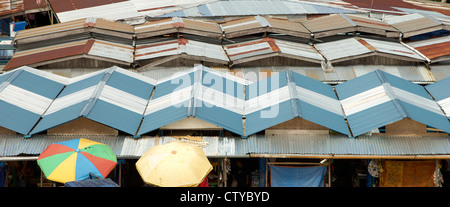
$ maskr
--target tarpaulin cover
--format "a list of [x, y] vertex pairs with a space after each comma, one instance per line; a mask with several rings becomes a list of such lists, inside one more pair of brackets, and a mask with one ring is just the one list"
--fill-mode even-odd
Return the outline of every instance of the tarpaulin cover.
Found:
[[324, 187], [324, 178], [326, 166], [304, 167], [280, 166], [271, 166], [270, 171], [271, 169], [271, 186], [274, 187]]

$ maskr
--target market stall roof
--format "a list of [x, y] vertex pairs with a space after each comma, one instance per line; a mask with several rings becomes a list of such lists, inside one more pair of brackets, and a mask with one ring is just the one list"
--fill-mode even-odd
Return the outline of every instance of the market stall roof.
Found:
[[234, 65], [238, 64], [266, 58], [270, 57], [279, 56], [288, 58], [297, 59], [317, 63], [321, 63], [324, 59], [322, 55], [312, 46], [307, 44], [293, 42], [270, 38], [269, 37], [260, 39], [246, 42], [224, 45], [224, 48], [227, 54]]
[[23, 0], [0, 0], [0, 19], [8, 18], [9, 17], [22, 15], [31, 13], [35, 13], [49, 10], [49, 8], [47, 5], [46, 1]]
[[[31, 128], [23, 129], [24, 125], [15, 124], [7, 118], [2, 126], [25, 135], [32, 135], [83, 117], [129, 134], [139, 136], [189, 117], [194, 117], [207, 122], [215, 126], [245, 137], [292, 119], [298, 117], [346, 135], [356, 136], [405, 118], [409, 118], [446, 132], [450, 132], [450, 123], [438, 104], [444, 109], [446, 105], [433, 100], [426, 91], [424, 87], [401, 78], [399, 74], [393, 75], [377, 70], [373, 72], [367, 70], [350, 81], [334, 86], [336, 94], [331, 86], [290, 70], [272, 71], [270, 77], [254, 82], [198, 65], [194, 68], [177, 73], [157, 81], [139, 74], [117, 67], [113, 67], [74, 78], [60, 77], [44, 71], [19, 69], [3, 74], [3, 93], [13, 89], [5, 100], [11, 107], [25, 109], [16, 111], [4, 107], [4, 113], [17, 113], [38, 111], [33, 119], [29, 118], [29, 127], [34, 127], [30, 133]], [[20, 74], [36, 73], [38, 77], [45, 77], [49, 84], [35, 84], [31, 82], [24, 84], [31, 89], [19, 89], [13, 86], [16, 80], [21, 80], [16, 71], [22, 71]], [[59, 83], [53, 89], [55, 94], [40, 101], [42, 95], [34, 97], [32, 93], [30, 101], [11, 101], [17, 96], [17, 100], [27, 99], [20, 94], [28, 94], [25, 90], [49, 93], [46, 88]], [[449, 83], [443, 80], [441, 88], [446, 88]], [[441, 101], [436, 94], [435, 100]]]
[[390, 25], [380, 20], [373, 18], [366, 17], [358, 15], [342, 14], [332, 14], [330, 15], [313, 19], [302, 22], [305, 27], [314, 34], [314, 38], [321, 38], [335, 35], [343, 33], [356, 32], [363, 32], [367, 33], [380, 35], [388, 37], [398, 37], [400, 32], [396, 29]]
[[148, 64], [143, 66], [144, 67], [155, 66], [174, 59], [181, 57], [189, 59], [199, 59], [203, 61], [212, 62], [222, 64], [228, 64], [229, 60], [226, 54], [221, 45], [206, 43], [193, 40], [189, 40], [184, 38], [179, 38], [181, 39], [169, 40], [160, 42], [144, 44], [138, 44], [136, 47], [135, 56], [135, 60], [138, 62], [151, 59], [165, 57], [163, 60], [159, 59]]
[[448, 87], [450, 86], [450, 78], [446, 78], [430, 85], [425, 86], [426, 89], [430, 94], [437, 102], [446, 115], [446, 116], [450, 118], [450, 91]]
[[[312, 122], [326, 127], [338, 132], [349, 135], [350, 133], [344, 119], [344, 115], [340, 104], [332, 87], [323, 83], [290, 71], [285, 71], [280, 73], [246, 86], [246, 95], [245, 112], [246, 118], [245, 131], [246, 135], [250, 135], [275, 125], [285, 122], [294, 118], [299, 117]], [[327, 116], [327, 119], [322, 118]]]
[[71, 79], [70, 83], [61, 92], [44, 113], [41, 120], [37, 123], [30, 135], [35, 134], [40, 132], [79, 118], [84, 117], [100, 123], [133, 135], [137, 132], [143, 114], [155, 84], [154, 80], [118, 67], [112, 67], [91, 74]]
[[411, 46], [427, 57], [431, 62], [432, 63], [448, 60], [450, 59], [450, 36], [446, 36], [442, 37], [434, 38], [431, 39], [406, 43]]
[[426, 33], [440, 30], [445, 29], [444, 24], [432, 17], [417, 13], [413, 13], [415, 14], [411, 14], [400, 16], [394, 16], [386, 18], [384, 21], [388, 24], [394, 27], [401, 32], [404, 38]]
[[14, 40], [18, 44], [24, 44], [58, 38], [92, 32], [106, 35], [129, 39], [131, 40], [133, 37], [134, 31], [133, 27], [127, 24], [114, 22], [100, 18], [83, 18], [81, 19], [75, 20], [63, 23], [56, 24], [19, 31]]
[[354, 9], [338, 8], [340, 7], [317, 4], [306, 2], [284, 0], [268, 1], [243, 0], [241, 1], [214, 1], [177, 11], [164, 14], [158, 17], [193, 17], [238, 16], [267, 15], [287, 15], [310, 14], [319, 14], [342, 13], [362, 13], [362, 12]]
[[67, 79], [48, 73], [24, 66], [20, 68], [0, 75], [0, 126], [4, 127], [22, 134], [27, 134], [32, 129], [35, 124], [50, 105], [55, 97], [60, 93], [66, 83]]
[[263, 33], [270, 33], [283, 34], [298, 37], [307, 38], [311, 38], [310, 32], [300, 23], [278, 18], [258, 16], [248, 17], [230, 21], [221, 24], [226, 38], [231, 38], [254, 34]]
[[344, 83], [335, 86], [336, 91], [345, 113], [350, 129], [355, 137], [378, 128], [396, 122], [405, 118], [409, 118], [427, 125], [437, 128], [446, 132], [450, 132], [450, 122], [440, 108], [436, 101], [432, 99], [425, 89], [421, 86], [381, 71], [377, 71], [364, 75]]
[[377, 55], [383, 56], [391, 58], [409, 61], [420, 62], [425, 61], [425, 59], [414, 51], [403, 45], [401, 43], [395, 42], [384, 41], [366, 38], [352, 37], [354, 38], [349, 38], [330, 42], [322, 43], [314, 45], [323, 56], [328, 60], [334, 63], [348, 60], [358, 58]]
[[86, 1], [55, 0], [48, 0], [53, 10], [56, 14], [60, 22], [66, 22], [82, 18], [93, 17], [104, 18], [110, 20], [128, 19], [135, 18], [139, 18], [144, 19], [144, 15], [138, 12], [135, 6], [132, 1], [126, 0], [108, 0]]
[[135, 32], [137, 39], [140, 39], [157, 36], [170, 34], [183, 33], [215, 38], [219, 39], [222, 38], [222, 31], [218, 23], [213, 22], [182, 18], [176, 17], [159, 20], [147, 22], [144, 24], [134, 26]]
[[[136, 159], [142, 156], [150, 147], [167, 143], [177, 140], [183, 140], [204, 145], [203, 150], [208, 157], [278, 157], [317, 158], [346, 159], [380, 159], [384, 158], [397, 159], [448, 159], [450, 155], [450, 143], [448, 137], [397, 136], [361, 136], [351, 140], [347, 136], [333, 135], [273, 135], [269, 136], [259, 135], [252, 135], [245, 139], [238, 137], [211, 137], [207, 136], [195, 137], [197, 141], [193, 141], [187, 137], [182, 138], [166, 137], [144, 137], [137, 139], [132, 136], [108, 136], [88, 135], [84, 138], [108, 144], [119, 159]], [[0, 161], [7, 160], [28, 160], [32, 159], [36, 160], [38, 155], [51, 143], [73, 139], [80, 136], [54, 135], [56, 136], [40, 135], [28, 139], [18, 136], [3, 136], [0, 140]], [[23, 155], [34, 156], [36, 157], [28, 157]]]
[[130, 65], [133, 61], [133, 54], [134, 48], [130, 45], [128, 45], [101, 40], [91, 39], [83, 40], [72, 40], [68, 42], [35, 48], [21, 50], [17, 50], [14, 55], [3, 70], [5, 71], [26, 65], [32, 67], [74, 59], [84, 58], [88, 58], [106, 61], [122, 65]]

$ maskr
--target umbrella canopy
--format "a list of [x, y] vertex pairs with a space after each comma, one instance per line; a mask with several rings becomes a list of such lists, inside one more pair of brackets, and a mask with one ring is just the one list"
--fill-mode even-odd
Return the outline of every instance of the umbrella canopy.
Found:
[[101, 178], [105, 178], [115, 166], [117, 162], [117, 159], [114, 153], [108, 145], [82, 138], [76, 139], [51, 144], [41, 153], [37, 160], [37, 162], [47, 179], [58, 182], [63, 183], [72, 181], [88, 179], [89, 177], [89, 172]]
[[167, 144], [154, 146], [147, 150], [141, 158], [137, 161], [136, 166], [139, 173], [144, 181], [149, 184], [164, 187], [194, 187], [199, 185], [212, 169], [212, 166], [208, 160], [204, 152], [201, 148], [192, 145], [179, 142], [172, 142]]

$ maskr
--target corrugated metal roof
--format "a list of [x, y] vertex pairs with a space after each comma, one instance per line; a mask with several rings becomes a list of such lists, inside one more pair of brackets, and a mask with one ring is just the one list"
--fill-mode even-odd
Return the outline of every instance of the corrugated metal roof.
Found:
[[358, 11], [347, 9], [310, 3], [284, 0], [268, 1], [255, 1], [250, 0], [246, 1], [216, 1], [185, 9], [165, 14], [159, 17], [199, 17], [222, 16], [239, 16], [262, 15], [278, 15], [301, 14], [319, 14], [342, 13], [361, 13]]
[[216, 38], [222, 38], [222, 31], [219, 24], [212, 22], [182, 18], [176, 17], [160, 20], [148, 22], [144, 24], [134, 26], [135, 32], [138, 39], [146, 38], [156, 36], [167, 34], [175, 33], [177, 32], [191, 34], [204, 36]]
[[45, 112], [54, 99], [64, 87], [64, 78], [49, 74], [44, 74], [40, 71], [27, 67], [22, 67], [10, 72], [0, 75], [0, 118], [0, 126], [7, 128], [22, 134], [27, 134], [39, 119], [41, 115]]
[[7, 15], [15, 16], [19, 14], [22, 15], [21, 12], [31, 13], [32, 12], [36, 12], [47, 11], [48, 9], [46, 2], [46, 1], [21, 0], [20, 0], [0, 0], [0, 16], [5, 17], [9, 16]]
[[110, 20], [115, 20], [137, 18], [145, 18], [142, 14], [138, 12], [136, 8], [132, 2], [127, 0], [117, 0], [111, 1], [107, 0], [93, 1], [82, 1], [74, 2], [65, 0], [62, 1], [50, 0], [50, 4], [61, 22], [65, 22], [74, 20], [82, 18], [92, 17], [103, 18]]
[[449, 88], [450, 84], [450, 78], [446, 78], [430, 85], [425, 86], [426, 89], [430, 94], [437, 102], [446, 115], [446, 116], [450, 118], [450, 92]]
[[386, 18], [384, 21], [397, 29], [403, 33], [404, 38], [433, 31], [442, 30], [442, 23], [432, 17], [426, 16], [422, 14], [415, 13], [401, 16], [394, 16]]
[[[397, 156], [402, 157], [427, 156], [437, 156], [442, 155], [447, 157], [450, 153], [450, 143], [448, 137], [429, 137], [411, 136], [407, 137], [403, 136], [364, 136], [354, 139], [350, 139], [345, 136], [317, 135], [295, 135], [269, 136], [259, 135], [257, 136], [251, 136], [245, 139], [234, 137], [201, 137], [202, 141], [206, 146], [202, 148], [208, 157], [213, 157], [217, 156], [221, 157], [270, 155], [274, 156], [278, 155], [283, 156], [322, 156], [332, 158], [339, 158], [340, 156], [369, 157]], [[118, 158], [137, 158], [141, 156], [151, 147], [173, 141], [181, 141], [172, 137], [145, 137], [137, 139], [130, 136], [83, 136], [83, 138], [106, 144], [111, 148]], [[38, 155], [47, 148], [50, 144], [72, 139], [79, 138], [79, 136], [58, 136], [37, 135], [27, 140], [20, 136], [3, 136], [0, 140], [0, 157], [8, 157], [22, 155]]]
[[327, 60], [331, 60], [333, 62], [337, 62], [347, 60], [351, 57], [355, 58], [368, 56], [371, 55], [377, 55], [377, 53], [386, 54], [395, 59], [402, 59], [407, 58], [411, 61], [426, 61], [421, 56], [403, 45], [399, 43], [371, 39], [365, 38], [357, 38], [355, 37], [336, 41], [317, 44], [315, 46], [319, 51]]
[[45, 36], [48, 36], [52, 37], [49, 39], [54, 39], [71, 35], [90, 32], [99, 33], [131, 39], [134, 32], [133, 27], [127, 24], [114, 22], [110, 21], [100, 18], [84, 18], [80, 19], [57, 24], [50, 25], [19, 31], [14, 40], [18, 44], [22, 44], [39, 41], [42, 41], [42, 39], [48, 39], [50, 38]]
[[254, 60], [259, 59], [266, 58], [270, 56], [277, 56], [277, 55], [286, 57], [291, 58], [309, 61], [319, 63], [325, 59], [322, 56], [313, 46], [305, 44], [286, 41], [270, 38], [263, 38], [263, 39], [252, 41], [227, 45], [224, 46], [224, 48], [231, 61], [235, 64], [243, 63], [249, 61], [249, 59]]
[[258, 16], [248, 17], [240, 19], [229, 21], [222, 24], [221, 25], [227, 38], [232, 38], [247, 35], [265, 32], [283, 34], [300, 37], [306, 38], [310, 38], [310, 32], [301, 24], [297, 22], [293, 22], [286, 19], [279, 19], [275, 18]]
[[377, 71], [364, 75], [358, 78], [339, 85], [335, 86], [337, 94], [340, 100], [348, 121], [349, 126], [354, 136], [357, 136], [380, 127], [406, 118], [410, 118], [417, 121], [440, 129], [446, 131], [450, 131], [450, 124], [442, 111], [439, 107], [436, 101], [432, 100], [424, 88], [420, 86], [384, 72]]
[[101, 40], [90, 39], [88, 40], [83, 40], [71, 41], [71, 42], [36, 48], [25, 50], [17, 51], [5, 67], [5, 71], [25, 65], [30, 66], [37, 66], [45, 64], [49, 61], [67, 60], [67, 58], [72, 58], [74, 59], [84, 57], [80, 55], [88, 55], [88, 57], [94, 58], [99, 57], [118, 64], [128, 65], [133, 62], [133, 55], [134, 49], [131, 45], [109, 42]]
[[[344, 120], [345, 116], [355, 137], [376, 128], [395, 122], [404, 118], [410, 118], [446, 132], [450, 131], [450, 124], [436, 101], [432, 99], [422, 86], [410, 82], [391, 74], [379, 71], [357, 74], [356, 78], [345, 83], [335, 86], [340, 101], [338, 101], [332, 87], [289, 70], [278, 73], [273, 71], [269, 78], [251, 83], [242, 78], [198, 66], [191, 69], [156, 81], [127, 70], [114, 67], [77, 77], [68, 79], [37, 70], [31, 72], [45, 81], [49, 79], [63, 87], [57, 98], [51, 96], [50, 91], [51, 84], [38, 84], [22, 81], [11, 84], [5, 83], [3, 92], [11, 92], [4, 98], [13, 100], [15, 93], [29, 96], [32, 102], [19, 101], [11, 103], [12, 107], [18, 107], [33, 112], [39, 111], [30, 127], [34, 126], [38, 119], [43, 116], [30, 134], [34, 134], [82, 117], [89, 119], [133, 135], [141, 135], [185, 118], [193, 116], [240, 135], [248, 136], [272, 126], [299, 117], [347, 135], [348, 133]], [[0, 76], [0, 81], [6, 81], [16, 72], [12, 71]], [[27, 134], [26, 130], [18, 129], [19, 133]], [[5, 113], [17, 113], [13, 110], [6, 110]], [[116, 111], [112, 115], [109, 111]], [[139, 133], [135, 133], [140, 126]]]
[[450, 57], [444, 57], [450, 55], [450, 36], [446, 36], [444, 37], [434, 38], [426, 40], [413, 42], [407, 44], [413, 47], [428, 58], [433, 62], [437, 62], [450, 59]]
[[[73, 120], [84, 117], [133, 135], [136, 133], [146, 106], [154, 87], [156, 81], [132, 72], [117, 67], [113, 67], [91, 75], [76, 79], [72, 79], [70, 85], [69, 83], [49, 107], [36, 126], [30, 134], [34, 134]], [[111, 115], [111, 111], [114, 111], [114, 115]]]
[[141, 44], [136, 46], [135, 60], [138, 61], [160, 57], [164, 57], [169, 56], [185, 54], [189, 56], [193, 56], [202, 58], [206, 61], [218, 62], [220, 63], [227, 64], [229, 60], [222, 46], [213, 44], [205, 43], [197, 41], [182, 38], [180, 39], [167, 41], [155, 43], [147, 44]]

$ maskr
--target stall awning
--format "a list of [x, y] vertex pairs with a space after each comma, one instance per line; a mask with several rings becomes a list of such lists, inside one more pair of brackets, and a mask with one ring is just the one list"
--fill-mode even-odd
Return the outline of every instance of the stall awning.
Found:
[[[405, 136], [362, 136], [351, 140], [347, 136], [323, 135], [279, 135], [273, 136], [255, 135], [244, 139], [237, 137], [201, 137], [201, 141], [190, 141], [190, 142], [202, 147], [208, 157], [277, 157], [282, 158], [286, 157], [305, 158], [353, 159], [450, 159], [450, 140], [449, 136], [437, 137]], [[80, 136], [59, 136], [37, 135], [25, 140], [22, 136], [3, 136], [0, 140], [0, 160], [13, 159], [17, 160], [24, 159], [40, 154], [46, 147], [52, 143], [72, 139]], [[144, 154], [146, 150], [153, 146], [167, 143], [179, 139], [172, 137], [145, 137], [137, 139], [130, 136], [82, 136], [88, 139], [101, 142], [109, 145], [119, 159], [137, 159]], [[180, 139], [183, 141], [189, 141], [188, 139]]]

